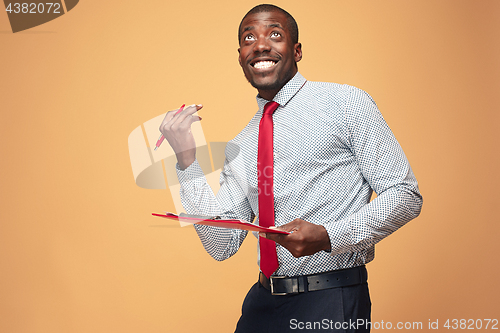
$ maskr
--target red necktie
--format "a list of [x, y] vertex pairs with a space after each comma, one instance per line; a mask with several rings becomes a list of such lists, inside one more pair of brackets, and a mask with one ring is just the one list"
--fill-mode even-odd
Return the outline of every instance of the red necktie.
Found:
[[[272, 101], [267, 103], [264, 107], [263, 115], [261, 119], [259, 127], [258, 160], [258, 193], [259, 215], [259, 225], [266, 227], [274, 226], [274, 205], [273, 182], [273, 123], [272, 114], [280, 104]], [[260, 267], [265, 276], [269, 278], [274, 271], [278, 268], [278, 262], [275, 242], [261, 237], [259, 238], [260, 250]]]

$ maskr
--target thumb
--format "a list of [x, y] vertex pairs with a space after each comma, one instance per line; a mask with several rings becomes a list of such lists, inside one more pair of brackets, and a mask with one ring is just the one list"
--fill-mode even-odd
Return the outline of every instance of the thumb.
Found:
[[280, 243], [284, 235], [282, 234], [272, 233], [268, 233], [260, 232], [259, 235], [260, 236], [266, 239]]

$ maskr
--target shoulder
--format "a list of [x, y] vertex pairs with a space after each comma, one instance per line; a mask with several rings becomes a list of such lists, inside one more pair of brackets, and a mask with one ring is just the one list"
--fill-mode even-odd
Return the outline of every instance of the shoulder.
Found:
[[353, 128], [369, 121], [384, 121], [372, 96], [365, 91], [357, 87], [347, 84], [340, 84], [336, 83], [308, 81], [304, 88], [308, 87], [306, 92], [312, 99], [318, 110], [328, 118], [336, 121], [348, 133], [352, 132]]
[[330, 117], [334, 116], [339, 121], [345, 122], [349, 118], [362, 116], [365, 112], [378, 109], [374, 100], [366, 91], [348, 84], [343, 84], [328, 82], [307, 81], [300, 93], [302, 95], [299, 99], [314, 107], [318, 111], [323, 112], [326, 116]]
[[330, 82], [307, 81], [304, 87], [304, 93], [308, 94], [313, 98], [331, 105], [332, 104], [341, 108], [346, 108], [351, 104], [370, 102], [375, 103], [372, 97], [365, 91], [357, 87], [347, 84], [342, 84]]

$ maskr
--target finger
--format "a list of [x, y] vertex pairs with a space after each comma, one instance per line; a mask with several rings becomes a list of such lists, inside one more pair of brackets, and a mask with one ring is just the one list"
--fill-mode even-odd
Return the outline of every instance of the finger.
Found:
[[274, 241], [280, 244], [284, 241], [284, 237], [287, 237], [288, 235], [273, 233], [264, 233], [265, 235], [264, 239], [265, 238]]
[[181, 109], [180, 107], [177, 112], [178, 113], [179, 113], [189, 108], [193, 108], [193, 106], [196, 110], [197, 111], [201, 110], [203, 107], [203, 105], [201, 104], [194, 104], [190, 105]]
[[185, 104], [183, 104], [177, 111], [175, 114], [176, 115], [183, 111], [183, 110], [185, 106]]
[[194, 122], [201, 121], [202, 117], [195, 115], [188, 117], [177, 124], [179, 125], [178, 128], [180, 129], [191, 128], [191, 126]]
[[167, 112], [160, 126], [160, 128], [171, 121], [177, 113], [179, 109], [175, 110], [172, 110]]
[[[188, 124], [190, 126], [192, 122], [198, 120], [198, 121], [201, 119], [198, 119], [199, 116], [193, 114], [195, 113], [203, 107], [201, 104], [195, 105], [194, 104], [187, 107], [183, 110], [180, 112], [175, 114], [173, 119], [172, 120], [172, 125], [175, 124], [179, 124], [184, 123], [186, 119], [190, 120]], [[192, 118], [197, 118], [193, 120]]]
[[[291, 233], [289, 229], [291, 228], [287, 227], [284, 227], [287, 225], [283, 225], [281, 226], [272, 226], [268, 228], [273, 229], [274, 229], [287, 232], [290, 233]], [[277, 234], [275, 235], [285, 235], [283, 234], [275, 233]]]
[[178, 115], [183, 114], [185, 110], [186, 111], [191, 112], [188, 114], [192, 114], [199, 110], [203, 108], [203, 104], [194, 105], [194, 104], [187, 107], [183, 105], [178, 109], [167, 112], [167, 113], [162, 124], [177, 120], [179, 118]]
[[204, 107], [200, 104], [196, 105], [194, 104], [186, 107], [180, 112], [177, 114], [176, 115], [176, 116], [179, 115], [179, 117], [185, 116], [183, 117], [185, 117], [193, 115], [196, 112], [202, 109]]
[[277, 229], [292, 233], [294, 231], [298, 230], [298, 226], [297, 228], [296, 223], [293, 223], [293, 221], [291, 222], [278, 227]]

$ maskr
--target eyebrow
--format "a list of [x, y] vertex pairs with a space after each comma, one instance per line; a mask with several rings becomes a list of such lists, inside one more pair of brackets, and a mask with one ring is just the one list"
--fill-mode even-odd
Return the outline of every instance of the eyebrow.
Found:
[[[279, 28], [283, 30], [285, 29], [278, 23], [274, 23], [266, 26], [266, 28]], [[254, 26], [248, 26], [243, 29], [242, 32], [243, 33], [247, 31], [253, 30], [255, 29]]]
[[273, 23], [275, 24], [271, 24], [266, 27], [274, 27], [279, 28], [283, 30], [285, 29], [278, 23]]

